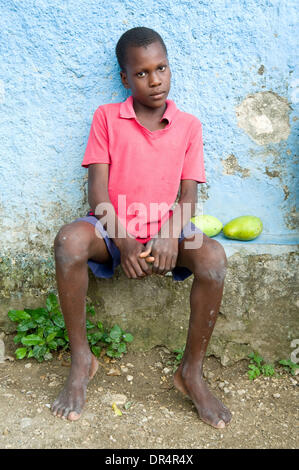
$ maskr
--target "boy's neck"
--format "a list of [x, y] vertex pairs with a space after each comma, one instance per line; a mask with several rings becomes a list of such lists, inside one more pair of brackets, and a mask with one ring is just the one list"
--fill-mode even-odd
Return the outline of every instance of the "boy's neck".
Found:
[[137, 117], [149, 118], [152, 119], [159, 121], [161, 120], [164, 114], [167, 107], [167, 103], [166, 102], [161, 106], [157, 108], [151, 108], [147, 106], [143, 105], [133, 98], [133, 106], [135, 113]]

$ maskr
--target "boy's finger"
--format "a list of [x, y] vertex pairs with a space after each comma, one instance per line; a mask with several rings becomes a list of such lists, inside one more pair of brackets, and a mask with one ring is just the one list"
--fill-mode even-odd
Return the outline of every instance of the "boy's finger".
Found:
[[153, 266], [153, 272], [158, 274], [159, 270], [159, 255], [155, 257], [155, 260]]
[[142, 278], [146, 276], [150, 266], [149, 265], [145, 260], [146, 259], [138, 259], [138, 257], [137, 256], [135, 260], [131, 260], [131, 266], [134, 270], [136, 274], [137, 278]]
[[145, 250], [140, 253], [139, 255], [141, 258], [145, 258], [150, 255], [153, 243], [151, 240], [146, 244]]
[[151, 264], [147, 263], [146, 260], [142, 259], [140, 259], [139, 262], [139, 264], [143, 272], [147, 275], [151, 275], [152, 273], [152, 268]]
[[149, 256], [144, 259], [149, 263], [150, 263], [154, 262], [155, 258], [153, 256]]

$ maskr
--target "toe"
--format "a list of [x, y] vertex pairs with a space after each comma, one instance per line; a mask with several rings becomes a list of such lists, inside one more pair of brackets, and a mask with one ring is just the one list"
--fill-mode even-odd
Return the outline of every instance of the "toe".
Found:
[[51, 410], [53, 414], [56, 414], [57, 409], [59, 404], [59, 402], [55, 400], [53, 404], [52, 405]]
[[61, 418], [63, 414], [64, 410], [64, 409], [65, 408], [60, 406], [57, 411], [56, 416]]
[[231, 420], [232, 416], [229, 410], [227, 409], [225, 409], [221, 414], [220, 412], [220, 416], [227, 425]]
[[225, 428], [225, 422], [222, 420], [220, 420], [215, 427], [218, 429], [222, 429]]
[[81, 415], [82, 414], [80, 414], [75, 411], [71, 411], [68, 415], [68, 419], [71, 421], [75, 421], [79, 419]]
[[66, 407], [62, 415], [62, 418], [66, 419], [68, 416], [70, 412], [71, 408], [67, 407], [67, 409]]

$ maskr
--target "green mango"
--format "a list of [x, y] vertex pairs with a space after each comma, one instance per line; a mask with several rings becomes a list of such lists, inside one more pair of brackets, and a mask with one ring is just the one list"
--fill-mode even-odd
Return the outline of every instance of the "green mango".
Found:
[[201, 229], [203, 233], [210, 237], [216, 236], [222, 229], [223, 228], [223, 224], [215, 217], [210, 215], [205, 214], [203, 215], [195, 216], [191, 218], [191, 222], [193, 222], [197, 227]]
[[263, 230], [263, 226], [262, 222], [260, 218], [255, 216], [248, 215], [246, 216], [241, 216], [234, 219], [227, 223], [223, 228], [223, 233], [227, 238], [245, 241], [252, 240], [259, 236]]

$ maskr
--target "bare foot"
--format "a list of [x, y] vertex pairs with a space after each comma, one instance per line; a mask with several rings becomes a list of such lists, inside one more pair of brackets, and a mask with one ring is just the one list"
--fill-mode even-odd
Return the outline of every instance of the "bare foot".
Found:
[[55, 416], [69, 419], [71, 421], [79, 420], [85, 402], [87, 385], [90, 379], [92, 379], [98, 368], [98, 362], [95, 357], [95, 356], [90, 353], [79, 360], [72, 362], [70, 373], [66, 383], [62, 391], [52, 405], [51, 410]]
[[174, 375], [174, 384], [176, 388], [191, 399], [196, 407], [200, 418], [206, 423], [218, 429], [224, 428], [228, 424], [232, 417], [230, 412], [210, 391], [202, 378], [199, 374], [188, 376], [188, 372], [183, 378], [182, 371], [182, 366], [180, 365]]

